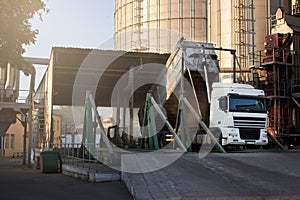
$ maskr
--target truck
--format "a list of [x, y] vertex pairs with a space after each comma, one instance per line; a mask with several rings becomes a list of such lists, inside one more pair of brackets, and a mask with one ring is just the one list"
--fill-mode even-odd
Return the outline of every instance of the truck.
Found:
[[245, 84], [229, 83], [213, 83], [210, 108], [210, 115], [209, 128], [219, 128], [221, 133], [220, 143], [223, 145], [268, 145], [267, 129], [268, 125], [267, 104], [267, 98], [265, 98], [264, 90], [255, 89], [253, 86]]
[[[220, 81], [220, 70], [218, 58], [215, 50], [225, 50], [227, 49], [217, 48], [211, 43], [206, 43], [190, 41], [183, 39], [178, 42], [175, 51], [171, 55], [166, 65], [168, 69], [166, 77], [166, 87], [155, 87], [152, 92], [154, 98], [164, 109], [167, 119], [170, 124], [180, 136], [179, 122], [178, 118], [180, 107], [179, 98], [176, 94], [183, 94], [191, 104], [195, 112], [198, 113], [205, 125], [214, 132], [217, 132], [220, 137], [216, 138], [221, 146], [238, 145], [255, 145], [259, 146], [268, 144], [267, 128], [268, 126], [268, 101], [263, 90], [255, 89], [252, 85], [237, 83], [224, 83]], [[185, 109], [186, 114], [184, 118], [189, 119], [185, 122], [181, 120], [181, 123], [188, 123], [185, 127], [189, 126], [189, 132], [191, 136], [191, 147], [198, 148], [203, 142], [203, 136], [208, 130], [199, 125], [199, 122], [194, 123], [190, 123], [195, 115]], [[165, 134], [170, 135], [163, 127], [157, 135]], [[234, 50], [226, 50], [233, 55]], [[159, 138], [167, 138], [164, 136], [159, 136]], [[193, 91], [187, 91], [189, 87]], [[140, 122], [144, 121], [140, 119]]]

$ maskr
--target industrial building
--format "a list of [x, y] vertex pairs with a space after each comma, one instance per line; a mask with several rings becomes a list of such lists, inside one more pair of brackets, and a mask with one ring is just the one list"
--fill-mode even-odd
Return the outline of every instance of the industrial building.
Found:
[[[44, 173], [61, 173], [95, 183], [122, 180], [134, 199], [202, 198], [207, 199], [272, 199], [277, 198], [298, 199], [300, 132], [300, 0], [115, 0], [114, 50], [65, 47], [52, 47], [49, 59], [23, 58], [31, 64], [45, 65], [47, 68], [35, 91], [35, 72], [29, 73], [30, 85], [27, 91], [20, 90], [20, 71], [9, 64], [0, 68], [0, 156], [23, 156], [23, 164], [34, 165]], [[81, 191], [74, 193], [78, 197], [87, 194]], [[93, 190], [98, 195], [99, 191]]]
[[[228, 52], [217, 52], [221, 71], [228, 73], [220, 73], [220, 81], [231, 82], [235, 81], [250, 82], [265, 90], [271, 100], [270, 125], [278, 135], [291, 133], [296, 136], [300, 133], [299, 120], [299, 49], [299, 14], [300, 2], [296, 0], [235, 0], [231, 1], [191, 0], [187, 1], [179, 0], [174, 1], [168, 0], [115, 0], [115, 49], [132, 50], [143, 52], [172, 52], [176, 43], [181, 37], [198, 42], [211, 42], [218, 47], [235, 49], [238, 67], [237, 80], [233, 80], [233, 60]], [[282, 59], [265, 59], [264, 56], [273, 57], [273, 52]], [[279, 55], [280, 48], [285, 48], [284, 53], [290, 55]], [[286, 34], [290, 34], [290, 38], [284, 38]], [[282, 44], [287, 39], [291, 42]], [[264, 70], [256, 70], [262, 68]]]
[[[264, 49], [265, 37], [270, 34], [275, 21], [275, 15], [278, 8], [283, 8], [287, 13], [291, 13], [293, 9], [298, 3], [294, 0], [285, 1], [275, 0], [268, 0], [264, 1], [256, 0], [211, 1], [201, 0], [191, 0], [187, 1], [179, 0], [174, 1], [168, 0], [115, 0], [115, 49], [122, 50], [134, 50], [146, 52], [165, 52], [169, 53], [173, 51], [178, 40], [183, 37], [189, 40], [204, 42], [210, 42], [214, 44], [218, 47], [236, 49], [239, 65], [246, 71], [251, 66], [257, 64], [259, 52]], [[233, 62], [230, 56], [225, 52], [218, 52], [218, 56], [221, 68], [232, 68]], [[231, 82], [233, 77], [227, 74], [224, 79], [229, 77]]]
[[[296, 141], [300, 133], [300, 111], [299, 107], [300, 81], [299, 35], [300, 29], [300, 1], [296, 0], [285, 1], [281, 0], [233, 0], [229, 2], [225, 1], [201, 0], [115, 0], [115, 30], [114, 34], [115, 42], [115, 51], [72, 48], [53, 48], [49, 59], [41, 63], [49, 66], [34, 95], [31, 87], [28, 95], [21, 104], [13, 95], [17, 94], [17, 79], [5, 80], [5, 77], [17, 77], [12, 72], [13, 66], [7, 66], [1, 81], [2, 92], [1, 101], [1, 134], [5, 133], [10, 124], [15, 122], [16, 113], [24, 114], [28, 113], [28, 120], [30, 136], [29, 145], [33, 149], [42, 150], [53, 146], [55, 129], [53, 106], [83, 106], [86, 99], [86, 90], [92, 90], [95, 94], [95, 106], [111, 106], [117, 108], [116, 127], [123, 126], [121, 130], [132, 136], [133, 122], [127, 127], [121, 121], [120, 107], [127, 108], [132, 118], [134, 108], [142, 108], [145, 104], [147, 92], [152, 91], [152, 84], [140, 88], [134, 92], [132, 99], [124, 99], [131, 104], [126, 106], [118, 100], [117, 104], [111, 105], [113, 90], [119, 79], [133, 68], [139, 66], [147, 70], [139, 79], [158, 77], [159, 73], [152, 73], [150, 63], [166, 64], [177, 42], [183, 37], [191, 41], [207, 43], [213, 43], [216, 50], [228, 50], [227, 52], [217, 51], [218, 66], [220, 65], [220, 80], [226, 82], [237, 82], [250, 83], [264, 90], [271, 102], [269, 117], [271, 131], [277, 136], [282, 138], [282, 142], [290, 142], [290, 135]], [[76, 85], [79, 72], [86, 75], [83, 83]], [[81, 112], [78, 120], [82, 122], [84, 117], [83, 112]], [[40, 60], [29, 60], [34, 64], [39, 63]], [[103, 73], [99, 81], [96, 73]], [[93, 61], [90, 63], [86, 63], [87, 58]], [[129, 84], [124, 88], [130, 88]], [[30, 77], [35, 78], [34, 74]]]
[[[218, 47], [237, 49], [237, 56], [242, 67], [247, 67], [251, 65], [255, 62], [256, 52], [264, 48], [264, 44], [265, 36], [271, 32], [272, 20], [278, 8], [281, 7], [291, 11], [292, 5], [295, 5], [296, 1], [265, 0], [267, 1], [253, 0], [214, 1], [208, 0], [187, 0], [189, 1], [177, 0], [173, 1], [169, 0], [115, 0], [115, 49], [122, 50], [134, 50], [148, 52], [170, 52], [174, 50], [175, 45], [180, 38], [184, 37], [188, 40], [203, 42], [210, 42], [214, 44]], [[231, 68], [232, 62], [229, 56], [225, 55], [219, 55], [221, 67], [227, 67]]]

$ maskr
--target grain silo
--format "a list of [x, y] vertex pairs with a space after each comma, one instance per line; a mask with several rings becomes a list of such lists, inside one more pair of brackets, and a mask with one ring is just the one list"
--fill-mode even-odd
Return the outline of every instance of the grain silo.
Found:
[[[208, 0], [208, 27], [209, 42], [215, 43], [219, 47], [235, 49], [237, 50], [237, 57], [240, 65], [244, 68], [254, 65], [256, 58], [256, 54], [258, 50], [262, 50], [264, 47], [264, 42], [266, 34], [267, 11], [266, 6], [266, 1], [258, 0], [240, 0], [224, 1]], [[225, 68], [229, 68], [233, 66], [231, 57], [224, 53], [220, 53], [219, 56], [221, 67]]]
[[205, 42], [207, 41], [207, 0], [115, 0], [115, 49], [160, 52], [169, 52], [173, 50], [177, 42], [182, 36], [189, 40]]
[[[272, 17], [276, 12], [277, 8], [281, 7], [288, 9], [294, 0], [230, 0], [226, 1], [216, 0], [115, 0], [115, 49], [122, 50], [129, 50], [159, 52], [169, 52], [173, 50], [177, 42], [182, 36], [189, 40], [214, 43], [218, 47], [236, 49], [238, 64], [247, 71], [247, 68], [256, 64], [259, 59], [259, 51], [263, 50], [266, 35], [270, 34], [272, 26]], [[233, 64], [232, 56], [227, 52], [218, 52], [221, 68], [232, 68]]]

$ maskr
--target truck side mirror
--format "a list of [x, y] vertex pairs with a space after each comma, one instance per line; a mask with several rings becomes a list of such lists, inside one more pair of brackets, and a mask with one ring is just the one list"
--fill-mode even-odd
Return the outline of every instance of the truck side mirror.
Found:
[[221, 97], [217, 100], [219, 100], [219, 109], [225, 112], [227, 112], [227, 107], [228, 107], [227, 103], [228, 105], [227, 101], [227, 97], [226, 96], [222, 96], [224, 97]]

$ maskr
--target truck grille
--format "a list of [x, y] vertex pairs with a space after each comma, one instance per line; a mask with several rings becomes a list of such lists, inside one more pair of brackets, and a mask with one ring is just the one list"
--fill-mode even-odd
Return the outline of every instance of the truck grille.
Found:
[[240, 136], [241, 139], [248, 140], [258, 140], [260, 137], [260, 129], [266, 128], [266, 118], [260, 118], [242, 117], [233, 117], [234, 121], [234, 126], [235, 128], [239, 128]]
[[260, 129], [252, 129], [254, 128], [250, 129], [240, 128], [239, 130], [240, 134], [240, 138], [244, 140], [258, 140], [260, 137]]
[[262, 118], [244, 117], [233, 117], [234, 122], [234, 126], [235, 128], [246, 129], [261, 129], [266, 128], [266, 118]]

